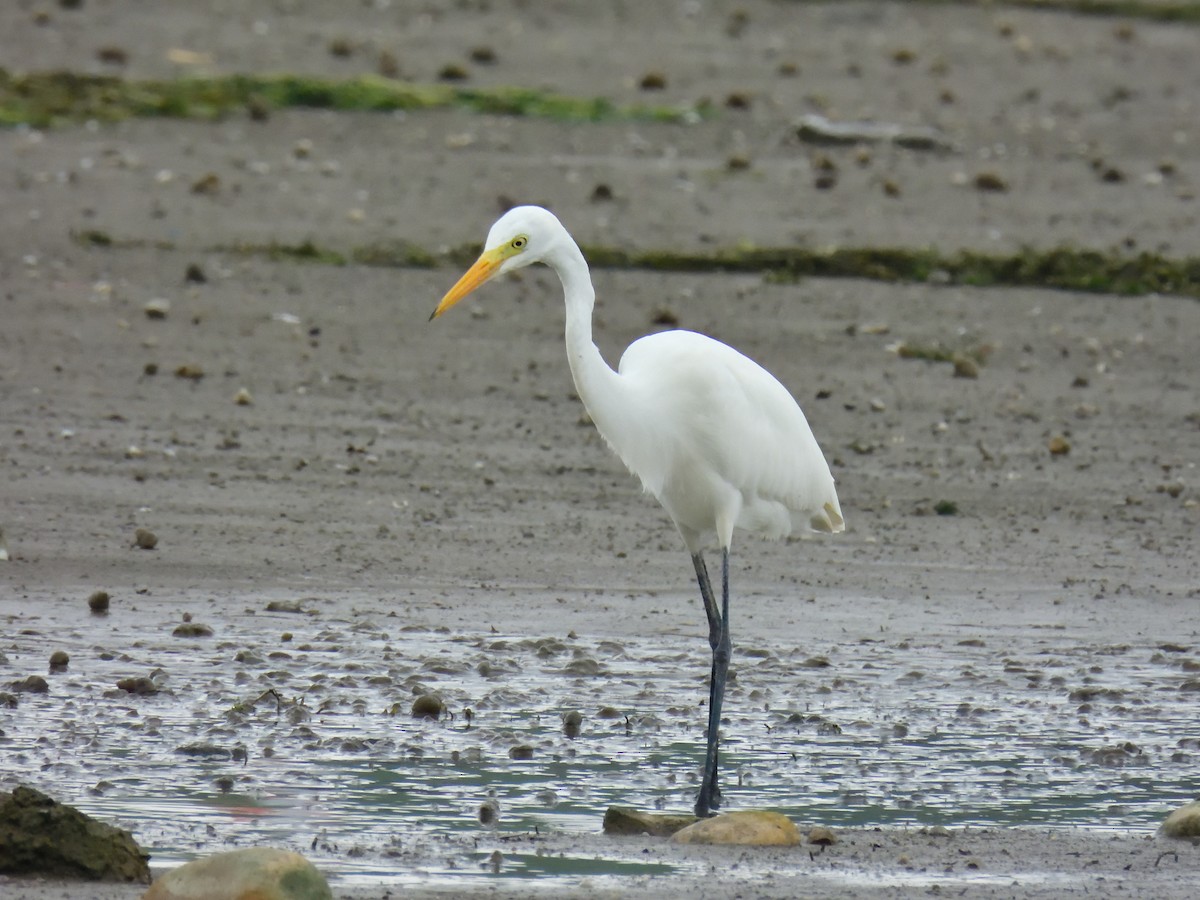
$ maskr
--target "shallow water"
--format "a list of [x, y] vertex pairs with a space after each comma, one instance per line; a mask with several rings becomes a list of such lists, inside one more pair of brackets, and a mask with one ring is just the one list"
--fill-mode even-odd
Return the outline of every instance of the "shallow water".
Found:
[[[48, 676], [49, 694], [19, 693], [17, 708], [0, 708], [3, 785], [26, 782], [131, 829], [160, 866], [222, 847], [266, 843], [296, 847], [348, 881], [423, 880], [478, 874], [545, 878], [657, 874], [666, 867], [623, 857], [620, 846], [603, 859], [553, 858], [522, 842], [531, 833], [595, 833], [610, 803], [680, 811], [691, 809], [702, 752], [707, 650], [704, 640], [662, 634], [623, 639], [462, 633], [400, 627], [385, 614], [353, 613], [313, 598], [297, 613], [265, 613], [260, 602], [209, 612], [214, 638], [174, 638], [163, 614], [134, 612], [65, 624], [54, 610], [7, 618], [0, 650], [0, 686], [41, 671], [54, 648], [71, 654], [69, 670]], [[1192, 673], [1180, 648], [1136, 644], [1097, 648], [1049, 630], [1021, 642], [880, 640], [829, 647], [824, 658], [781, 644], [735, 645], [734, 675], [727, 695], [722, 764], [727, 808], [772, 807], [806, 823], [837, 825], [1052, 825], [1151, 829], [1176, 801], [1191, 796], [1200, 752]], [[439, 722], [410, 716], [413, 697], [438, 692], [450, 710]], [[119, 678], [150, 675], [163, 690], [152, 696], [133, 696], [114, 687]], [[578, 737], [565, 735], [561, 716], [574, 709], [585, 716]], [[498, 822], [480, 824], [484, 804], [496, 804]], [[512, 758], [513, 747], [526, 747], [529, 759]], [[490, 854], [504, 848], [498, 873]]]

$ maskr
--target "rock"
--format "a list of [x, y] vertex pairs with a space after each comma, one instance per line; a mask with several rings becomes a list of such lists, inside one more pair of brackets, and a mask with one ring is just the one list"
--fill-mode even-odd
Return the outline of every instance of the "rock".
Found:
[[172, 636], [193, 638], [204, 637], [211, 637], [214, 633], [211, 627], [200, 623], [188, 622], [184, 622], [176, 627], [172, 632]]
[[22, 680], [11, 682], [9, 686], [13, 691], [20, 693], [49, 693], [49, 685], [44, 677], [37, 675], [32, 675]]
[[0, 874], [35, 874], [50, 877], [105, 881], [149, 883], [148, 855], [141, 850], [128, 832], [100, 822], [29, 787], [17, 786], [11, 794], [0, 794]]
[[66, 669], [69, 664], [69, 656], [65, 651], [59, 650], [52, 653], [49, 659], [49, 667], [51, 672], [60, 672]]
[[172, 870], [157, 880], [143, 896], [142, 900], [242, 900], [247, 897], [256, 900], [332, 900], [333, 895], [323, 876], [309, 861], [299, 854], [272, 848], [247, 848], [198, 859]]
[[583, 719], [582, 714], [577, 710], [571, 710], [563, 715], [563, 731], [565, 736], [572, 739], [578, 737], [580, 732]]
[[253, 398], [249, 391], [243, 387], [235, 394], [234, 399], [235, 404], [241, 406], [248, 406], [253, 404]]
[[698, 821], [696, 816], [689, 814], [671, 814], [643, 812], [629, 807], [612, 806], [606, 811], [603, 824], [603, 833], [613, 835], [635, 835], [646, 834], [659, 837], [667, 837]]
[[103, 614], [108, 612], [110, 604], [110, 595], [105, 591], [99, 590], [92, 593], [88, 599], [88, 605], [90, 610], [94, 613], [99, 614]]
[[510, 748], [509, 755], [510, 759], [517, 760], [531, 760], [534, 756], [535, 751], [533, 747], [529, 745], [517, 745]]
[[795, 846], [801, 844], [801, 836], [794, 823], [782, 814], [771, 811], [738, 811], [700, 820], [674, 834], [671, 839], [677, 843], [764, 846]]
[[445, 705], [439, 696], [432, 694], [425, 694], [418, 697], [412, 704], [411, 715], [415, 718], [439, 718], [445, 711]]
[[159, 320], [165, 319], [169, 313], [171, 304], [166, 298], [156, 298], [149, 301], [144, 305], [143, 310], [147, 318]]
[[3, 527], [0, 527], [0, 561], [7, 561], [10, 559], [5, 536]]
[[1159, 834], [1165, 837], [1179, 839], [1190, 840], [1195, 843], [1200, 843], [1200, 799], [1186, 804], [1173, 812], [1165, 819], [1159, 830]]
[[825, 826], [818, 825], [811, 828], [807, 838], [809, 844], [824, 846], [830, 846], [837, 843], [838, 839], [833, 830]]
[[118, 688], [128, 693], [138, 695], [150, 695], [158, 693], [159, 689], [157, 684], [151, 679], [145, 676], [138, 676], [120, 679], [116, 684]]
[[157, 536], [150, 530], [143, 528], [138, 528], [135, 532], [135, 546], [140, 549], [147, 550], [151, 550], [156, 547], [158, 540]]
[[1059, 435], [1055, 435], [1050, 438], [1047, 445], [1049, 452], [1053, 455], [1059, 456], [1068, 454], [1071, 449], [1071, 445], [1069, 441], [1065, 436]]

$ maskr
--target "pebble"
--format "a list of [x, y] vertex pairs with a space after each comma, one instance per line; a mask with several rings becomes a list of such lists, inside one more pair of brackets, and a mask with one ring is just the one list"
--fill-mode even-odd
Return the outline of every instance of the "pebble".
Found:
[[49, 662], [49, 667], [51, 672], [56, 672], [65, 670], [69, 664], [69, 656], [64, 650], [57, 650], [50, 655]]
[[49, 685], [44, 677], [37, 675], [31, 675], [24, 679], [11, 682], [9, 686], [12, 690], [18, 693], [49, 693]]
[[249, 391], [245, 388], [240, 388], [234, 397], [235, 404], [241, 406], [248, 406], [253, 404], [253, 398]]
[[108, 592], [101, 590], [97, 590], [90, 595], [87, 602], [91, 612], [98, 614], [103, 614], [108, 612], [110, 605], [110, 596]]
[[138, 695], [152, 695], [158, 693], [159, 689], [157, 684], [151, 679], [145, 676], [137, 676], [120, 679], [116, 682], [116, 686], [127, 693]]
[[147, 318], [155, 320], [161, 320], [166, 318], [169, 312], [171, 304], [166, 298], [154, 298], [146, 303], [143, 310]]
[[144, 528], [138, 528], [135, 532], [135, 546], [140, 549], [147, 550], [152, 550], [156, 547], [158, 540], [157, 536], [151, 531]]
[[214, 632], [211, 627], [200, 623], [188, 622], [184, 622], [176, 627], [172, 632], [172, 636], [189, 638], [208, 637], [213, 636]]
[[411, 715], [415, 718], [430, 718], [437, 719], [446, 712], [444, 701], [435, 694], [423, 694], [415, 699], [411, 708]]
[[1053, 455], [1059, 456], [1068, 454], [1071, 449], [1071, 445], [1069, 441], [1065, 436], [1059, 435], [1055, 435], [1048, 440], [1048, 450]]

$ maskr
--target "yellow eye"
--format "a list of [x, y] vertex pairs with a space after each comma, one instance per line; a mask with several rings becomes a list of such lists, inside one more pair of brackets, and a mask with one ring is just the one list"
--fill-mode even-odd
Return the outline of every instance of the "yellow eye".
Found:
[[528, 238], [523, 235], [514, 238], [511, 242], [511, 247], [515, 250], [523, 250], [528, 242]]

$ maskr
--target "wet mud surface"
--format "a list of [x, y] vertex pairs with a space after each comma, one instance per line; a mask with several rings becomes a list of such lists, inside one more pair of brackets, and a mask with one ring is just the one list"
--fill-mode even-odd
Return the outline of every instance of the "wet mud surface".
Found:
[[[666, 102], [756, 88], [751, 106], [693, 126], [552, 123], [445, 112], [391, 116], [290, 111], [260, 122], [144, 122], [0, 132], [0, 520], [9, 559], [0, 563], [0, 661], [2, 786], [24, 781], [133, 830], [159, 868], [213, 850], [267, 842], [301, 849], [334, 877], [338, 896], [590, 894], [910, 895], [935, 888], [982, 896], [1190, 896], [1200, 872], [1196, 848], [1154, 838], [1159, 821], [1193, 796], [1200, 765], [1200, 567], [1195, 447], [1200, 436], [1200, 306], [1192, 299], [829, 280], [597, 270], [597, 342], [611, 363], [633, 338], [671, 323], [715, 335], [760, 361], [797, 395], [832, 465], [849, 529], [844, 535], [734, 546], [733, 668], [723, 733], [728, 807], [769, 807], [839, 831], [839, 845], [790, 851], [704, 851], [598, 834], [607, 805], [689, 809], [702, 753], [707, 645], [703, 614], [679, 537], [584, 420], [563, 358], [561, 292], [549, 271], [531, 269], [430, 325], [427, 314], [458, 272], [307, 264], [212, 248], [308, 240], [343, 248], [391, 239], [447, 248], [482, 239], [503, 197], [551, 204], [580, 239], [627, 247], [860, 242], [982, 248], [1121, 244], [1195, 256], [1195, 57], [1177, 55], [1192, 29], [1136, 22], [1131, 41], [1112, 19], [892, 4], [750, 4], [750, 25], [727, 51], [730, 9], [703, 7], [693, 46], [615, 42], [607, 82], [585, 68], [553, 67], [545, 87], [632, 103], [645, 70], [667, 71]], [[327, 42], [352, 27], [302, 3], [283, 27], [267, 5], [248, 4], [244, 27], [210, 33], [185, 14], [156, 20], [126, 74], [162, 76], [159, 51], [213, 41], [217, 70], [253, 69], [255, 21], [268, 21], [296, 69], [341, 72]], [[821, 161], [792, 138], [792, 113], [821, 95], [824, 113], [943, 127], [959, 144], [947, 156], [890, 149], [861, 168], [850, 149], [829, 151], [841, 174], [832, 191], [811, 185]], [[95, 2], [90, 35], [55, 8], [51, 25], [13, 24], [5, 48], [88, 69], [123, 7]], [[523, 36], [485, 28], [503, 65], [559, 52], [542, 27], [578, 44], [599, 25], [560, 10], [522, 19]], [[482, 41], [483, 18], [433, 17], [434, 41], [409, 22], [414, 77]], [[1136, 101], [1071, 90], [1081, 109], [1070, 129], [1045, 123], [1074, 79], [1096, 93], [1129, 80]], [[787, 17], [798, 44], [835, 35], [785, 78]], [[1012, 112], [1024, 78], [1041, 87], [1030, 132]], [[155, 246], [88, 246], [70, 235], [90, 227]], [[414, 699], [437, 693], [449, 712], [436, 721], [411, 717]], [[1011, 189], [981, 192], [954, 176], [998, 172]], [[5, 896], [62, 896], [69, 888], [0, 884]], [[1128, 178], [1104, 183], [1090, 157], [1117, 160]], [[472, 78], [523, 81], [519, 68], [475, 67]], [[975, 377], [954, 377], [953, 353], [982, 360]], [[900, 173], [903, 192], [892, 206], [879, 185]], [[12, 688], [32, 674], [47, 678], [46, 694]], [[87, 609], [94, 590], [112, 595], [106, 616]], [[751, 169], [726, 166], [749, 139]], [[579, 735], [564, 734], [563, 715], [582, 713]], [[210, 627], [212, 635], [175, 635], [181, 624]], [[943, 104], [935, 87], [978, 101]], [[945, 56], [954, 85], [932, 68]], [[211, 172], [216, 192], [192, 191]], [[604, 182], [617, 200], [590, 199]]]

